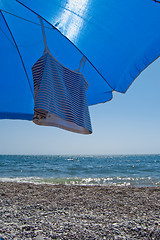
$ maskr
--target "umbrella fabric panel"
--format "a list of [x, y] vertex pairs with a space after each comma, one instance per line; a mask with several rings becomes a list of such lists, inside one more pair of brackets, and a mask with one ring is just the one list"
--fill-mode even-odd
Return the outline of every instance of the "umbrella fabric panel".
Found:
[[86, 92], [88, 85], [84, 78], [82, 74], [68, 69], [58, 62], [49, 52], [45, 52], [41, 58], [36, 62], [32, 68], [34, 81], [35, 99], [35, 112], [33, 120], [36, 124], [41, 125], [48, 125], [55, 126], [71, 131], [79, 133], [89, 134], [92, 132], [86, 96]]
[[1, 42], [0, 46], [1, 58], [1, 66], [0, 70], [1, 74], [0, 81], [0, 118], [2, 119], [6, 118], [13, 119], [26, 119], [31, 120], [33, 115], [32, 111], [33, 105], [33, 97], [27, 80], [24, 71], [20, 58], [15, 45], [8, 28], [7, 27], [1, 14], [0, 15], [0, 36]]
[[152, 0], [146, 0], [142, 1], [136, 0], [125, 0], [119, 1], [107, 0], [96, 0], [92, 1], [86, 0], [78, 1], [48, 0], [47, 2], [42, 0], [34, 0], [28, 3], [28, 0], [20, 0], [20, 2], [31, 8], [52, 24], [80, 50], [84, 54], [113, 89], [121, 92], [125, 92], [132, 82], [144, 68], [148, 66], [153, 61], [160, 56], [160, 27], [159, 22], [160, 10], [160, 6]]

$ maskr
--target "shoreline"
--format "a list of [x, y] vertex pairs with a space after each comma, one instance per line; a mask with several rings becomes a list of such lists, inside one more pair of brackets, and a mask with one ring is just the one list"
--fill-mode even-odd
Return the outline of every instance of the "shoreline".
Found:
[[112, 186], [123, 187], [160, 187], [160, 183], [159, 179], [154, 179], [150, 177], [145, 178], [143, 177], [136, 178], [130, 177], [106, 177], [108, 178], [102, 177], [93, 178], [87, 177], [84, 178], [80, 177], [64, 177], [60, 178], [56, 177], [52, 178], [34, 177], [2, 177], [4, 178], [0, 178], [0, 182], [5, 183], [5, 182], [12, 183], [18, 183], [35, 184], [46, 185], [44, 184], [51, 185], [62, 185], [89, 186], [101, 186], [108, 187]]
[[129, 239], [131, 240], [136, 239], [147, 240], [151, 239], [160, 240], [160, 187], [142, 187], [120, 186], [100, 186], [62, 185], [39, 184], [27, 183], [5, 182], [0, 182], [0, 210], [1, 214], [0, 223], [0, 236], [6, 240], [15, 239], [20, 240], [35, 239], [39, 240], [44, 239], [75, 239], [79, 240], [84, 239]]

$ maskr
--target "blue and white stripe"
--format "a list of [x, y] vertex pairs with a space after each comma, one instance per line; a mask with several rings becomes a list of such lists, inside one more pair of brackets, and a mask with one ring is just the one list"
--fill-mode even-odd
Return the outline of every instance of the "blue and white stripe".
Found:
[[82, 74], [71, 70], [65, 67], [60, 63], [51, 55], [49, 51], [46, 51], [40, 59], [36, 62], [32, 68], [34, 83], [35, 100], [34, 115], [33, 121], [39, 125], [49, 125], [59, 127], [71, 131], [79, 133], [88, 134], [92, 133], [91, 125], [87, 102], [86, 93], [88, 85]]

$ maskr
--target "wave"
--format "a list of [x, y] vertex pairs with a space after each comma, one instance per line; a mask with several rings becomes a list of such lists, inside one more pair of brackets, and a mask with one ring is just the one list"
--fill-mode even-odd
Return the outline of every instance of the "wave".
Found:
[[61, 184], [68, 185], [90, 185], [109, 186], [136, 186], [140, 187], [147, 186], [152, 186], [157, 187], [155, 186], [160, 186], [160, 182], [156, 179], [154, 179], [150, 177], [145, 178], [143, 177], [140, 178], [136, 177], [137, 178], [129, 177], [119, 177], [96, 178], [80, 178], [76, 177], [72, 178], [50, 178], [30, 177], [24, 177], [0, 178], [0, 181], [3, 182], [14, 182], [25, 183], [44, 184], [48, 184], [57, 185]]

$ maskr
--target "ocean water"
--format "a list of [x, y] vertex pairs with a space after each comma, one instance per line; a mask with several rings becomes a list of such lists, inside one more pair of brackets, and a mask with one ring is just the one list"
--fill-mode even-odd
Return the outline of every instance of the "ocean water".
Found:
[[28, 155], [0, 155], [0, 181], [30, 182], [38, 184], [44, 183], [51, 184], [66, 184], [89, 185], [112, 185], [135, 186], [160, 186], [160, 155], [120, 155], [90, 156], [48, 156], [46, 155], [42, 156], [36, 155], [32, 156]]

